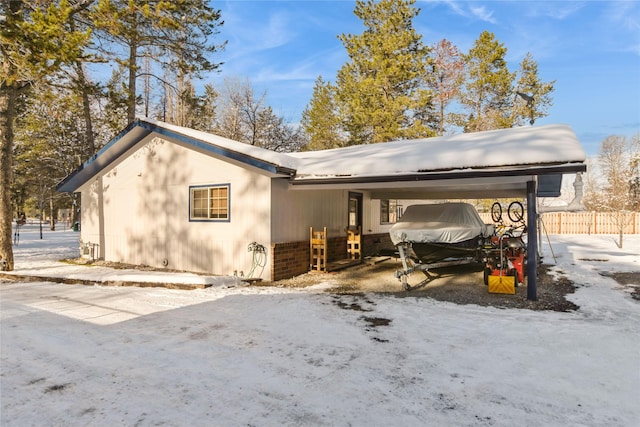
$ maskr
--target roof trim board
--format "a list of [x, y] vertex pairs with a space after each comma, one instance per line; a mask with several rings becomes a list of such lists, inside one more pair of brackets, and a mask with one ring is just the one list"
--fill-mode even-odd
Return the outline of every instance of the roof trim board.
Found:
[[[56, 186], [56, 190], [60, 192], [72, 192], [74, 191], [116, 160], [134, 145], [148, 136], [151, 132], [147, 129], [140, 127], [134, 122], [128, 126], [95, 154], [78, 168], [65, 178]], [[134, 140], [133, 144], [127, 140]]]
[[431, 186], [449, 182], [464, 180], [469, 184], [489, 186], [492, 180], [512, 180], [510, 191], [520, 191], [525, 178], [529, 180], [544, 175], [552, 185], [564, 174], [586, 171], [584, 161], [586, 156], [571, 128], [566, 125], [551, 125], [506, 129], [417, 140], [401, 141], [310, 152], [280, 153], [199, 131], [144, 118], [130, 124], [95, 155], [60, 183], [56, 190], [63, 192], [75, 191], [141, 141], [156, 134], [205, 154], [225, 159], [262, 170], [287, 180], [292, 189], [357, 188], [376, 190], [394, 188], [398, 190]]
[[569, 164], [542, 166], [544, 165], [526, 167], [528, 166], [520, 166], [505, 168], [466, 169], [462, 170], [429, 172], [400, 175], [358, 176], [335, 176], [323, 178], [292, 179], [291, 183], [294, 187], [299, 186], [333, 184], [366, 184], [373, 183], [396, 182], [428, 181], [458, 179], [473, 179], [494, 177], [498, 176], [505, 177], [532, 176], [582, 172], [586, 171], [586, 165], [579, 163], [567, 163]]
[[174, 140], [182, 145], [193, 147], [205, 153], [230, 159], [265, 171], [277, 175], [284, 175], [289, 176], [295, 173], [295, 170], [236, 151], [209, 143], [173, 130], [151, 121], [137, 119], [128, 126], [93, 156], [56, 186], [56, 190], [60, 192], [73, 192], [141, 141], [154, 133]]
[[299, 160], [295, 181], [309, 180], [314, 182], [328, 178], [359, 177], [366, 181], [370, 177], [416, 176], [423, 173], [456, 172], [462, 170], [487, 171], [498, 174], [506, 170], [518, 170], [524, 167], [532, 167], [574, 163], [585, 163], [586, 155], [571, 127], [563, 124], [548, 125], [519, 127], [411, 140], [401, 140], [377, 144], [357, 145], [327, 150], [290, 153], [290, 156]]
[[296, 172], [295, 170], [262, 160], [237, 151], [231, 150], [221, 146], [217, 146], [194, 138], [145, 121], [140, 121], [138, 125], [153, 132], [180, 142], [188, 146], [192, 146], [208, 153], [227, 158], [261, 169], [274, 174], [281, 174], [290, 175]]

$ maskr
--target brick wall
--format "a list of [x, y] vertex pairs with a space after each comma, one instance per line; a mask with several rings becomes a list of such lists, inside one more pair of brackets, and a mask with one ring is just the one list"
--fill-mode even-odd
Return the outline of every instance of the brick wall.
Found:
[[305, 273], [309, 271], [310, 260], [309, 243], [307, 240], [300, 242], [276, 243], [271, 245], [272, 264], [271, 267], [271, 280], [275, 281], [293, 277]]
[[[273, 281], [282, 280], [309, 272], [310, 260], [310, 254], [309, 241], [300, 241], [298, 242], [277, 243], [271, 245], [271, 251], [273, 263], [271, 267], [271, 276]], [[376, 255], [382, 249], [395, 249], [387, 232], [382, 234], [366, 235], [362, 236], [362, 242], [363, 256], [369, 256]], [[347, 258], [346, 245], [346, 234], [345, 236], [330, 237], [327, 243], [328, 255], [327, 253], [328, 262]]]

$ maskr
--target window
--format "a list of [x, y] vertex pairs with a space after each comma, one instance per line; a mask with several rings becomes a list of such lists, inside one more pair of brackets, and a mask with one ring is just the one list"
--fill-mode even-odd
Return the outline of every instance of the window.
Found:
[[392, 223], [396, 223], [398, 219], [402, 214], [403, 207], [398, 202], [398, 200], [382, 199], [384, 200], [380, 200], [380, 223], [383, 224]]
[[229, 195], [230, 187], [229, 183], [224, 185], [206, 186], [190, 187], [190, 220], [201, 221], [230, 221], [230, 199]]

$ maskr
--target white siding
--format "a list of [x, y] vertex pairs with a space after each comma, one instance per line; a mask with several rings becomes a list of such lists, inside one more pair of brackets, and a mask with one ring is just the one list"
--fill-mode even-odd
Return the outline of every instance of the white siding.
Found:
[[[273, 243], [309, 240], [309, 227], [320, 228], [327, 227], [329, 236], [346, 235], [349, 190], [300, 190], [290, 189], [285, 179], [280, 180], [274, 180], [272, 187], [273, 200], [272, 205], [272, 213], [273, 217], [272, 232]], [[380, 224], [380, 200], [371, 198], [368, 192], [355, 189], [352, 191], [363, 194], [363, 219], [362, 230], [363, 234], [373, 234], [388, 233], [393, 224]], [[411, 200], [400, 201], [404, 208], [412, 204], [421, 203], [421, 201]]]
[[99, 208], [101, 201], [101, 192], [99, 191], [102, 187], [100, 177], [87, 183], [78, 190], [81, 192], [81, 210], [80, 214], [81, 232], [80, 237], [81, 243], [98, 244], [98, 252], [94, 255], [100, 258], [104, 257], [103, 249], [104, 249], [103, 233], [101, 232], [100, 219], [102, 210]]
[[365, 219], [363, 221], [365, 225], [364, 230], [364, 234], [376, 234], [380, 233], [387, 232], [390, 226], [382, 225], [380, 223], [380, 201], [376, 199], [370, 199], [367, 194], [365, 197], [364, 205], [365, 211], [364, 209], [363, 215]]
[[[246, 247], [254, 241], [270, 247], [270, 177], [200, 153], [159, 138], [141, 143], [117, 164], [106, 169], [101, 173], [104, 207], [104, 222], [103, 255], [106, 260], [162, 267], [164, 259], [168, 268], [217, 274], [233, 274], [234, 270], [247, 272], [251, 266], [251, 254]], [[189, 186], [230, 184], [230, 222], [189, 222]], [[98, 185], [88, 186], [82, 190], [83, 213], [82, 220], [82, 240], [98, 241], [100, 232], [97, 204]], [[268, 279], [270, 273], [266, 267], [262, 278]]]
[[348, 214], [348, 190], [290, 190], [287, 181], [275, 179], [272, 188], [273, 197], [272, 204], [272, 237], [274, 243], [301, 241], [309, 240], [309, 227], [320, 229], [326, 227], [330, 237], [346, 234]]

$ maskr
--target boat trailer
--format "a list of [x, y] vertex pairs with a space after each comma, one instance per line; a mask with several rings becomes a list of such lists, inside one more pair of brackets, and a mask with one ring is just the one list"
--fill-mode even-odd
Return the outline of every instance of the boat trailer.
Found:
[[[401, 283], [404, 290], [408, 291], [425, 285], [435, 278], [429, 272], [429, 270], [439, 268], [462, 265], [471, 264], [480, 262], [477, 256], [445, 259], [441, 261], [430, 263], [415, 262], [418, 258], [413, 250], [411, 242], [401, 242], [396, 246], [398, 250], [399, 256], [403, 266], [402, 270], [397, 270], [395, 276]], [[410, 285], [407, 277], [415, 272], [421, 272], [427, 277], [414, 286]]]

